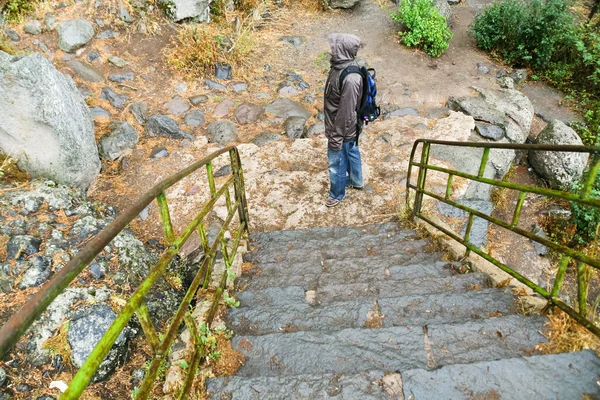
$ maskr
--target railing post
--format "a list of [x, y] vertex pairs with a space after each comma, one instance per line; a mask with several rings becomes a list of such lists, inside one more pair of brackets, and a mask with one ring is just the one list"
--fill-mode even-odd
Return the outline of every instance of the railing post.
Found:
[[232, 167], [232, 171], [234, 178], [234, 192], [236, 201], [239, 201], [238, 212], [240, 223], [244, 223], [247, 231], [249, 222], [247, 206], [244, 183], [242, 167], [241, 166], [241, 161], [239, 154], [235, 148], [230, 151], [230, 158]]
[[174, 238], [174, 234], [169, 210], [168, 205], [164, 191], [157, 196], [157, 201], [160, 211], [161, 218], [163, 226], [165, 237], [169, 245], [173, 244]]
[[418, 215], [421, 209], [423, 197], [423, 191], [425, 186], [426, 178], [426, 171], [429, 158], [430, 144], [429, 142], [423, 142], [423, 147], [422, 152], [416, 192], [415, 199], [415, 206], [413, 212], [413, 217]]

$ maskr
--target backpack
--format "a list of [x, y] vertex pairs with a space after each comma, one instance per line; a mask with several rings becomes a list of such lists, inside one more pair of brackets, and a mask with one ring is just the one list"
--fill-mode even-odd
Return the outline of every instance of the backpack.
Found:
[[367, 125], [379, 117], [381, 113], [380, 108], [376, 103], [376, 98], [377, 90], [375, 81], [376, 77], [376, 72], [374, 68], [359, 67], [355, 65], [350, 65], [344, 69], [340, 75], [339, 82], [339, 87], [341, 91], [343, 82], [347, 75], [353, 73], [358, 73], [362, 76], [363, 82], [363, 89], [362, 100], [357, 111], [358, 120], [357, 123], [357, 144], [358, 142], [358, 137], [362, 129], [362, 124]]

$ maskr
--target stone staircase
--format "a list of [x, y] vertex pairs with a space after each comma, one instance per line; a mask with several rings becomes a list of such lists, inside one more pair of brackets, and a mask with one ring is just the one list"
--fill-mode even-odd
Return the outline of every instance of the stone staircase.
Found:
[[393, 223], [360, 227], [342, 227], [260, 233], [252, 236], [254, 251], [245, 257], [256, 267], [238, 280], [240, 307], [229, 312], [228, 323], [235, 333], [232, 346], [246, 355], [246, 362], [234, 377], [207, 380], [207, 397], [217, 399], [411, 399], [417, 400], [466, 399], [494, 400], [505, 399], [600, 399], [600, 359], [591, 351], [553, 355], [535, 355], [534, 346], [545, 340], [541, 333], [547, 318], [536, 315], [520, 315], [511, 288], [491, 288], [487, 275], [479, 273], [457, 274], [452, 263], [440, 261], [441, 254], [434, 252], [431, 242]]

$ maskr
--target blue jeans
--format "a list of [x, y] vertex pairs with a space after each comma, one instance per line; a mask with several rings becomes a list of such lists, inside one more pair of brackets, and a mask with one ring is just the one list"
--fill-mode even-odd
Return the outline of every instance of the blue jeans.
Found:
[[329, 197], [341, 201], [345, 196], [346, 184], [358, 188], [363, 188], [363, 183], [361, 157], [357, 144], [354, 142], [344, 142], [340, 151], [334, 151], [328, 148], [328, 167], [330, 178], [330, 190]]

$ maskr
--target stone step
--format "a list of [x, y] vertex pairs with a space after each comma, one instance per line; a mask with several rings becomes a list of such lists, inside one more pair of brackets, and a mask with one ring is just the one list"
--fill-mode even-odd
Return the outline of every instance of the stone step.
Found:
[[367, 370], [398, 371], [413, 369], [435, 368], [444, 365], [520, 357], [532, 351], [545, 338], [537, 332], [542, 329], [546, 318], [534, 316], [510, 315], [465, 323], [371, 329], [347, 329], [330, 332], [300, 332], [271, 334], [260, 336], [235, 336], [232, 342], [233, 347], [246, 355], [246, 361], [236, 375], [244, 377], [293, 375], [298, 374], [354, 374]]
[[[434, 256], [426, 257], [428, 253], [420, 253], [416, 255], [407, 254], [392, 258], [388, 257], [371, 260], [367, 259], [355, 259], [350, 261], [328, 260], [321, 262], [311, 262], [295, 265], [294, 269], [288, 269], [284, 264], [271, 264], [261, 265], [262, 269], [257, 269], [253, 275], [244, 275], [236, 280], [236, 287], [240, 290], [249, 287], [253, 289], [262, 289], [270, 287], [301, 286], [307, 290], [314, 290], [319, 286], [379, 281], [386, 280], [402, 280], [426, 277], [435, 278], [448, 277], [456, 274], [454, 268], [457, 264], [433, 261]], [[413, 261], [426, 261], [427, 263], [412, 264]], [[440, 259], [436, 253], [435, 258]]]
[[331, 240], [341, 238], [357, 238], [366, 235], [374, 235], [390, 233], [395, 233], [403, 231], [414, 233], [414, 231], [401, 228], [398, 224], [394, 222], [380, 224], [375, 224], [357, 227], [346, 227], [342, 226], [336, 227], [326, 227], [307, 229], [263, 232], [251, 234], [250, 239], [254, 244], [259, 245], [276, 243], [295, 243], [313, 241]]
[[268, 306], [281, 306], [293, 304], [302, 304], [308, 301], [311, 305], [343, 301], [378, 299], [448, 292], [462, 292], [466, 290], [476, 290], [489, 287], [489, 278], [486, 274], [477, 273], [437, 278], [431, 278], [427, 277], [397, 281], [392, 280], [334, 285], [319, 287], [313, 292], [307, 293], [302, 286], [276, 287], [261, 289], [248, 289], [236, 294], [243, 308], [247, 307]]
[[239, 400], [262, 399], [314, 399], [357, 400], [385, 399], [444, 400], [502, 399], [520, 400], [543, 399], [567, 399], [600, 398], [600, 387], [597, 383], [600, 360], [592, 350], [584, 352], [534, 356], [446, 366], [432, 371], [421, 369], [410, 370], [399, 373], [386, 373], [379, 371], [368, 371], [357, 374], [342, 374], [263, 376], [248, 378], [238, 376], [207, 380], [207, 392], [209, 398]]
[[539, 355], [521, 358], [503, 359], [494, 361], [452, 365], [431, 371], [421, 369], [402, 372], [404, 398], [448, 400], [495, 399], [528, 400], [533, 399], [600, 399], [600, 386], [598, 382], [598, 373], [600, 369], [600, 359], [594, 351], [589, 350], [580, 352], [551, 355]]
[[228, 314], [228, 325], [239, 335], [261, 335], [280, 332], [309, 331], [327, 331], [350, 328], [407, 326], [451, 323], [486, 318], [493, 316], [512, 314], [514, 310], [514, 299], [510, 288], [503, 289], [486, 289], [461, 293], [439, 293], [423, 296], [422, 295], [331, 303], [318, 306], [313, 306], [306, 304], [291, 304], [280, 306], [261, 306], [233, 309]]

